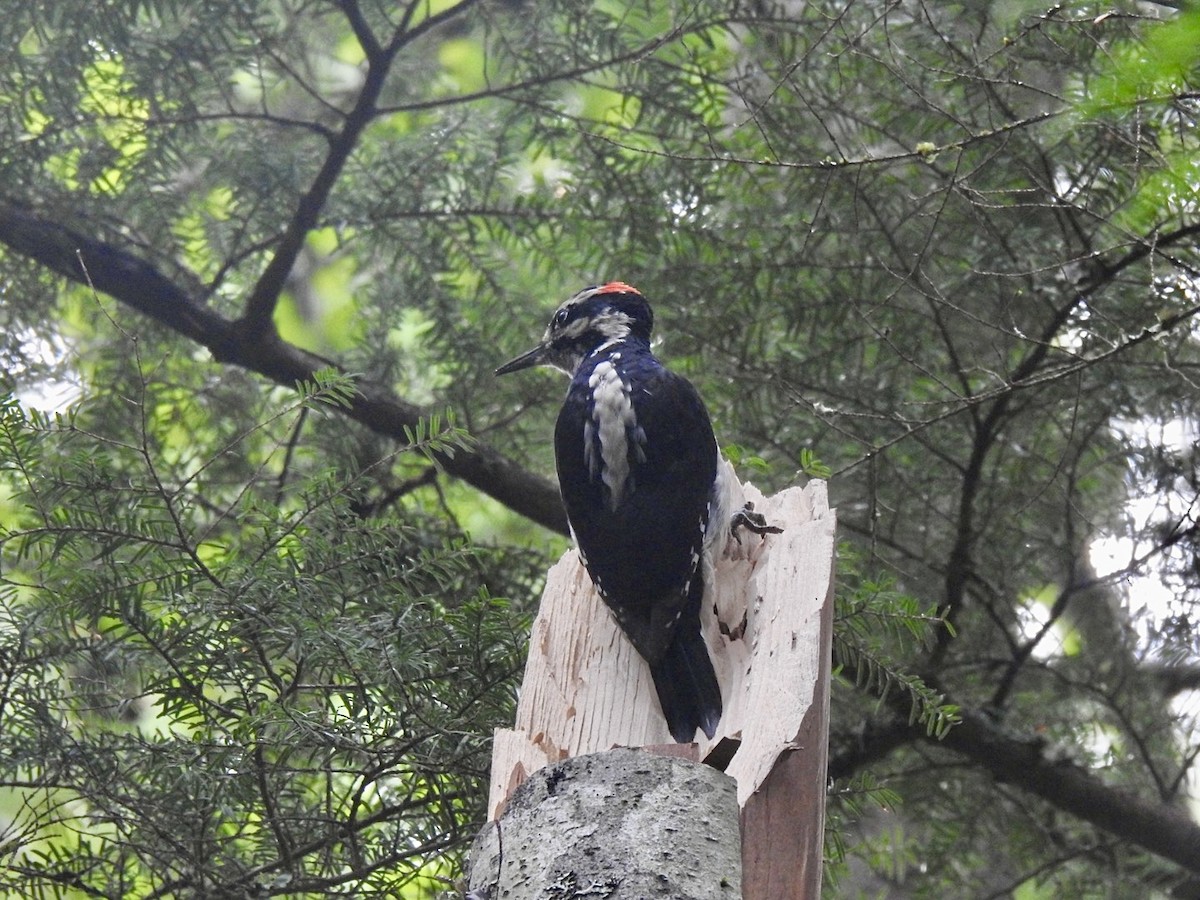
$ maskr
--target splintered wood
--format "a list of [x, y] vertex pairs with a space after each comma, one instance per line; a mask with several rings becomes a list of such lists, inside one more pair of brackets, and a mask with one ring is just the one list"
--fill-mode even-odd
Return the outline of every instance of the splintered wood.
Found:
[[507, 797], [532, 771], [566, 758], [615, 748], [672, 745], [675, 751], [720, 765], [737, 781], [739, 803], [742, 807], [770, 776], [782, 754], [800, 749], [818, 793], [824, 793], [835, 517], [828, 505], [825, 482], [815, 482], [766, 498], [750, 484], [742, 485], [724, 460], [729, 510], [741, 509], [747, 500], [783, 533], [760, 537], [744, 530], [716, 553], [715, 571], [707, 571], [702, 625], [722, 690], [724, 709], [718, 733], [709, 741], [699, 731], [696, 745], [674, 745], [660, 710], [648, 667], [621, 632], [597, 595], [575, 549], [569, 550], [550, 571], [533, 631], [514, 729], [496, 730], [489, 804], [491, 818], [497, 818]]

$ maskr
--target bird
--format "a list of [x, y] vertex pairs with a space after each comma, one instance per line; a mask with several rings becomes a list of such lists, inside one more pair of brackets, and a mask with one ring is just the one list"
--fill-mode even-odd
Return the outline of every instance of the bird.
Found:
[[[704, 587], [702, 557], [713, 540], [716, 518], [724, 516], [716, 439], [705, 404], [691, 382], [662, 365], [651, 350], [652, 307], [639, 291], [625, 282], [614, 281], [583, 288], [557, 307], [539, 344], [496, 369], [499, 376], [536, 366], [550, 366], [570, 375], [570, 383], [554, 429], [554, 450], [561, 495], [574, 541], [590, 578], [621, 629], [648, 665], [669, 730], [676, 743], [693, 742], [698, 728], [711, 740], [722, 716], [722, 694], [702, 631], [700, 613]], [[749, 525], [763, 525], [752, 514]]]

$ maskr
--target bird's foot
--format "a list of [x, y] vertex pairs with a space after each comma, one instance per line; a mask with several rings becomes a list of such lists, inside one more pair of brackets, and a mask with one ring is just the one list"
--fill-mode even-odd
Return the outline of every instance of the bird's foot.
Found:
[[746, 502], [743, 508], [731, 516], [731, 535], [737, 543], [741, 545], [741, 539], [738, 533], [739, 528], [743, 528], [759, 536], [782, 533], [783, 528], [768, 524], [764, 515], [755, 511], [753, 502]]

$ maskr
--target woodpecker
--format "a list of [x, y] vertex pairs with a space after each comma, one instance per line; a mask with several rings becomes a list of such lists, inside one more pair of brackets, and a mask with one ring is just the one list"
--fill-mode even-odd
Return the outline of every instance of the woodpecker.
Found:
[[622, 281], [583, 288], [557, 308], [539, 345], [496, 369], [497, 376], [544, 364], [561, 370], [572, 378], [555, 428], [554, 445], [560, 489], [572, 533], [585, 566], [600, 596], [640, 655], [647, 661], [670, 732], [678, 743], [692, 742], [698, 727], [711, 739], [722, 715], [722, 697], [699, 623], [703, 586], [701, 561], [711, 520], [722, 517], [717, 445], [706, 407], [691, 382], [665, 368], [650, 351], [653, 311], [641, 293]]

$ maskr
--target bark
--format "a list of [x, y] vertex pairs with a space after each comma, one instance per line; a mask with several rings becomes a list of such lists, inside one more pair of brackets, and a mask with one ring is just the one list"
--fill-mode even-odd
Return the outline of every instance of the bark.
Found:
[[741, 854], [738, 805], [734, 780], [705, 764], [628, 749], [619, 749], [573, 758], [538, 771], [515, 792], [500, 819], [487, 825], [478, 835], [470, 855], [468, 886], [469, 898], [548, 900], [585, 897], [621, 900], [667, 897], [683, 900], [740, 900]]

